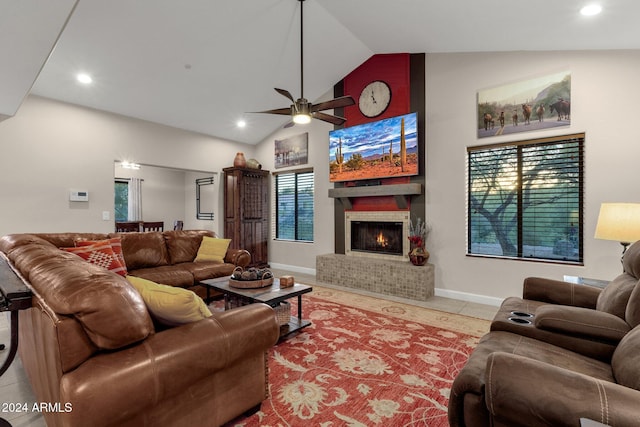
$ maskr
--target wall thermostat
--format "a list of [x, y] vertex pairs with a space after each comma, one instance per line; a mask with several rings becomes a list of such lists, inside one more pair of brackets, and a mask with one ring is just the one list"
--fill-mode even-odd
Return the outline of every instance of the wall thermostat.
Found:
[[89, 196], [88, 191], [84, 190], [70, 190], [70, 194], [69, 199], [70, 201], [79, 202], [88, 202], [89, 200]]

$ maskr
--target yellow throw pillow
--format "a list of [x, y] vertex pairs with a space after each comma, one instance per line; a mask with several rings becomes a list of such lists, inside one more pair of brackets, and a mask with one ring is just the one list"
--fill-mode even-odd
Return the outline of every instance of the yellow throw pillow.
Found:
[[161, 323], [172, 326], [194, 322], [211, 316], [212, 314], [202, 299], [193, 292], [182, 288], [160, 284], [154, 282], [143, 278], [127, 275], [126, 278], [133, 287], [139, 292], [152, 316]]
[[212, 261], [223, 262], [228, 248], [231, 241], [231, 239], [214, 238], [207, 236], [203, 236], [203, 238], [194, 262], [207, 261]]

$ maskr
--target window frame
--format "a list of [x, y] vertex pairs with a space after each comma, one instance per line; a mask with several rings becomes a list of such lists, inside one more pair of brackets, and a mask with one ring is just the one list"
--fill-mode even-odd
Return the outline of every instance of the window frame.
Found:
[[[316, 191], [315, 174], [313, 168], [305, 168], [272, 173], [274, 177], [273, 184], [274, 188], [273, 195], [273, 201], [274, 209], [272, 209], [273, 214], [272, 221], [274, 225], [272, 229], [274, 234], [272, 236], [274, 240], [288, 242], [311, 243], [315, 242], [315, 197]], [[278, 236], [280, 231], [278, 218], [279, 214], [279, 178], [286, 175], [294, 175], [294, 238], [292, 239]], [[300, 175], [306, 175], [311, 174], [313, 211], [311, 229], [312, 236], [311, 240], [300, 238], [299, 214], [299, 193], [298, 180]]]
[[[551, 137], [467, 147], [466, 166], [467, 179], [466, 184], [466, 225], [467, 237], [466, 256], [493, 258], [576, 265], [584, 265], [584, 216], [585, 178], [585, 133], [578, 133]], [[577, 180], [574, 184], [577, 188], [577, 195], [578, 203], [576, 240], [577, 248], [577, 259], [562, 257], [527, 256], [524, 250], [525, 243], [523, 237], [525, 231], [523, 209], [523, 179], [524, 173], [522, 153], [524, 149], [532, 147], [540, 147], [557, 145], [562, 143], [571, 143], [578, 152], [578, 171]], [[472, 247], [473, 241], [472, 234], [480, 230], [473, 227], [472, 218], [473, 211], [472, 200], [472, 187], [473, 183], [471, 157], [474, 153], [509, 148], [514, 147], [516, 154], [515, 171], [516, 183], [516, 228], [517, 238], [515, 244], [517, 252], [515, 255], [501, 255], [473, 252]], [[573, 227], [572, 221], [567, 221], [565, 225]], [[535, 238], [541, 238], [540, 234], [534, 234]], [[568, 183], [571, 177], [564, 177]], [[564, 149], [571, 150], [570, 146]], [[565, 163], [570, 166], [570, 161]]]

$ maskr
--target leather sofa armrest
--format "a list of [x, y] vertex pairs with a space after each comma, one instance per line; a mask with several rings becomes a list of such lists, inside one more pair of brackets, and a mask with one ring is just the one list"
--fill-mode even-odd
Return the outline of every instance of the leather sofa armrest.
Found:
[[611, 382], [602, 380], [521, 356], [506, 353], [496, 352], [489, 356], [485, 373], [485, 403], [496, 425], [522, 426], [527, 425], [579, 425], [579, 418], [588, 418], [608, 425], [619, 426], [633, 426], [640, 425], [640, 391]]
[[244, 358], [259, 355], [263, 357], [264, 353], [276, 343], [279, 337], [279, 328], [272, 308], [264, 304], [253, 304], [217, 314], [197, 322], [183, 325], [157, 333], [136, 345], [121, 350], [94, 356], [74, 370], [62, 376], [60, 388], [60, 401], [72, 404], [73, 410], [63, 415], [69, 425], [81, 425], [88, 419], [94, 420], [97, 427], [102, 420], [105, 424], [115, 425], [135, 413], [143, 412], [171, 396], [184, 392], [192, 384], [204, 379]]
[[251, 254], [247, 250], [241, 249], [228, 249], [224, 261], [244, 268], [251, 262]]
[[603, 289], [587, 285], [575, 284], [557, 280], [535, 277], [529, 277], [524, 280], [523, 287], [523, 299], [532, 300], [556, 304], [589, 308], [595, 308], [598, 296]]
[[618, 343], [631, 329], [630, 325], [620, 318], [610, 313], [579, 307], [575, 307], [559, 305], [542, 305], [535, 311], [534, 324], [539, 329], [548, 330], [563, 333], [569, 335], [577, 335], [604, 341]]

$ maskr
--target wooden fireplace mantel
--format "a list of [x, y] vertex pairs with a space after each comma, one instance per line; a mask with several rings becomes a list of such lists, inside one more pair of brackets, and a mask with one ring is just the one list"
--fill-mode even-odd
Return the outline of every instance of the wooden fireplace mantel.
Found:
[[363, 186], [336, 188], [328, 190], [329, 197], [336, 198], [340, 200], [345, 209], [352, 209], [352, 198], [362, 197], [393, 196], [399, 209], [406, 209], [408, 206], [408, 200], [411, 196], [422, 194], [422, 183], [409, 183], [407, 184], [377, 185], [373, 186]]

